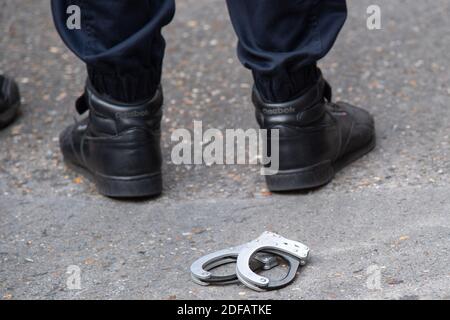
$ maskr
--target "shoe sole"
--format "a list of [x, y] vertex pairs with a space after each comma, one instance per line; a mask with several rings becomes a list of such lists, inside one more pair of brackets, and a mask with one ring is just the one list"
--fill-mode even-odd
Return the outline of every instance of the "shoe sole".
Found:
[[82, 175], [95, 184], [99, 193], [107, 197], [114, 198], [147, 198], [159, 196], [162, 192], [163, 187], [162, 178], [162, 174], [158, 173], [139, 176], [123, 177], [119, 177], [107, 176], [93, 173], [89, 170], [85, 168], [65, 160], [66, 166]]
[[309, 167], [298, 169], [282, 171], [272, 176], [266, 176], [266, 180], [269, 190], [273, 192], [299, 191], [304, 190], [309, 190], [324, 186], [332, 181], [337, 173], [345, 167], [359, 159], [373, 150], [376, 145], [376, 137], [374, 136], [370, 142], [364, 147], [359, 149], [354, 152], [347, 155], [335, 162], [329, 161], [325, 161]]
[[12, 123], [12, 122], [16, 117], [18, 115], [18, 111], [20, 107], [20, 103], [21, 102], [17, 103], [4, 112], [2, 113], [0, 113], [0, 128], [3, 128], [7, 126]]

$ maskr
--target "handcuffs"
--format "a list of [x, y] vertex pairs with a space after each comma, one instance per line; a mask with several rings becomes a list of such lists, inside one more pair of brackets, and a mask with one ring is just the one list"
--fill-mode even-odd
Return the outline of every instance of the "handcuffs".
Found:
[[[309, 257], [309, 248], [302, 243], [284, 238], [274, 233], [268, 232], [264, 232], [260, 237], [246, 244], [226, 249], [204, 256], [193, 263], [190, 269], [192, 278], [195, 283], [205, 286], [210, 285], [225, 285], [240, 282], [249, 288], [256, 291], [262, 291], [277, 290], [285, 287], [295, 280], [299, 267], [305, 265]], [[279, 264], [279, 258], [284, 259], [288, 264], [289, 270], [286, 276], [279, 280], [274, 280], [257, 274], [258, 271], [275, 269]], [[232, 263], [236, 263], [236, 269], [234, 274], [220, 276], [213, 275], [212, 271], [217, 268]]]

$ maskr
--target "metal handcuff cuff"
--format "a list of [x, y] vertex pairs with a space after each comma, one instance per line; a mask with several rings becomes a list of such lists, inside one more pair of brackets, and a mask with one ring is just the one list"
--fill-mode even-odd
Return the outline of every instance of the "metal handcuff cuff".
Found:
[[[300, 242], [289, 240], [270, 232], [264, 232], [260, 237], [246, 244], [209, 254], [199, 259], [192, 264], [191, 269], [191, 276], [194, 282], [201, 285], [222, 285], [231, 284], [239, 282], [256, 291], [265, 291], [281, 289], [294, 281], [299, 267], [305, 265], [309, 256], [309, 248]], [[272, 280], [255, 273], [262, 270], [270, 270], [278, 266], [278, 261], [277, 257], [284, 259], [288, 263], [289, 269], [287, 274], [283, 279], [277, 280]], [[232, 263], [236, 263], [236, 270], [233, 274], [222, 276], [214, 276], [211, 271], [217, 268]]]

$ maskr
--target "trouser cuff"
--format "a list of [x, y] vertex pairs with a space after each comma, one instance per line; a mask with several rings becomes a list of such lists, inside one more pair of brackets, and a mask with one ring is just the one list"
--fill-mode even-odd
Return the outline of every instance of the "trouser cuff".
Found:
[[261, 73], [254, 71], [253, 74], [255, 81], [255, 86], [262, 97], [266, 102], [275, 103], [281, 103], [293, 100], [297, 98], [307, 89], [317, 82], [320, 75], [320, 71], [315, 63], [312, 65], [302, 67], [294, 72], [284, 69], [279, 70], [269, 74], [267, 73]]
[[97, 91], [100, 94], [105, 95], [115, 100], [126, 103], [132, 103], [144, 101], [153, 98], [160, 84], [159, 77], [155, 77], [153, 72], [147, 72], [128, 74], [107, 73], [88, 66], [88, 73], [89, 79], [92, 85]]

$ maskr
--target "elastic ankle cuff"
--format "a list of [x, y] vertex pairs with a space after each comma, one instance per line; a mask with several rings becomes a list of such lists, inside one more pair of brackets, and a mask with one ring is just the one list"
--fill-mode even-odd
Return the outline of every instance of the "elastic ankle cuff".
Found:
[[114, 100], [126, 103], [133, 103], [148, 100], [153, 98], [159, 86], [159, 80], [156, 80], [153, 73], [149, 72], [136, 73], [132, 74], [121, 74], [100, 72], [94, 68], [88, 68], [88, 75], [91, 84], [99, 94], [104, 95]]
[[317, 82], [320, 76], [320, 71], [315, 64], [300, 68], [302, 69], [292, 72], [285, 69], [281, 69], [271, 74], [254, 72], [253, 73], [255, 81], [255, 85], [263, 99], [267, 102], [274, 103], [280, 103], [293, 100], [299, 97], [305, 90], [309, 88]]

